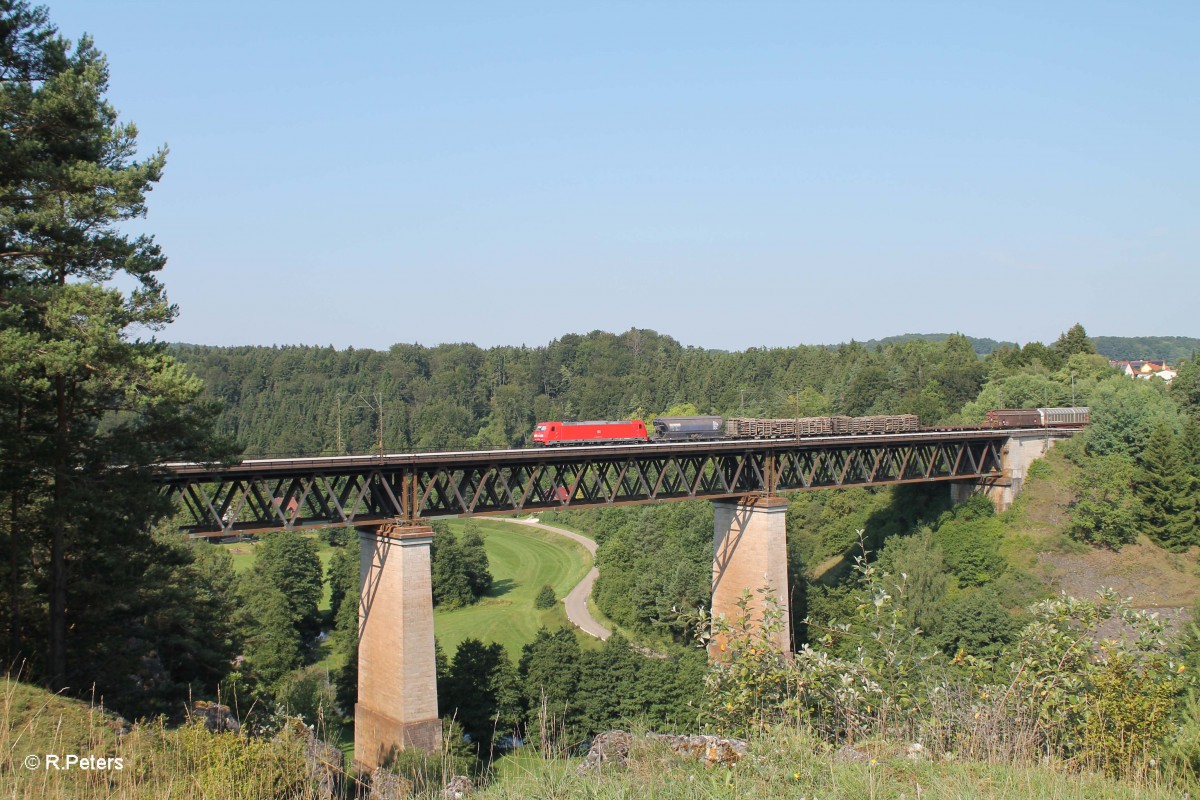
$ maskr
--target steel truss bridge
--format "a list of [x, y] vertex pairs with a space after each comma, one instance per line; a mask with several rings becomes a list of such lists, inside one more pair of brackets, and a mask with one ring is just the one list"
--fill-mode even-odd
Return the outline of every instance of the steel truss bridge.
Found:
[[1053, 431], [1005, 429], [803, 438], [794, 440], [733, 440], [691, 443], [615, 445], [513, 450], [254, 460], [228, 465], [181, 463], [162, 465], [163, 494], [177, 500], [186, 517], [185, 529], [199, 535], [218, 536], [283, 528], [338, 525], [361, 527], [447, 515], [467, 516], [692, 499], [723, 499], [788, 491], [942, 481], [1000, 481], [1004, 443], [1014, 435], [1052, 435]]

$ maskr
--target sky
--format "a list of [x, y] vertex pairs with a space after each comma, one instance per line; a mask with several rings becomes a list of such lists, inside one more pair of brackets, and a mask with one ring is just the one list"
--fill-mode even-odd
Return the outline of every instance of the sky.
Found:
[[110, 102], [139, 128], [143, 153], [168, 145], [168, 168], [136, 230], [152, 233], [170, 259], [162, 277], [180, 316], [159, 338], [202, 344], [307, 344], [383, 349], [397, 342], [541, 345], [568, 333], [650, 327], [687, 345], [728, 350], [861, 340], [909, 332], [954, 332], [1017, 342], [1051, 341], [1076, 321], [1094, 335], [1200, 335], [1200, 3], [1018, 2], [484, 2], [47, 0], [53, 23], [70, 39], [89, 32], [111, 63]]

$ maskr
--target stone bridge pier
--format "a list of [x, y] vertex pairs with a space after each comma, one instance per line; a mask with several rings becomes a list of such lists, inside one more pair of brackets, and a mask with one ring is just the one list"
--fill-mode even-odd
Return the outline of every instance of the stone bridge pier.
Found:
[[1014, 435], [1006, 440], [1001, 452], [1002, 474], [995, 478], [986, 478], [975, 481], [957, 481], [951, 484], [951, 496], [954, 503], [965, 502], [972, 494], [984, 493], [993, 503], [998, 513], [1007, 510], [1021, 491], [1030, 466], [1036, 460], [1043, 457], [1060, 438], [1069, 438], [1070, 434], [1043, 432], [1029, 432]]
[[366, 772], [385, 763], [394, 752], [412, 747], [434, 753], [441, 744], [441, 725], [438, 715], [430, 554], [433, 531], [429, 526], [405, 526], [392, 524], [371, 532], [360, 530], [360, 571], [361, 587], [359, 611], [358, 696], [354, 717], [355, 763]]
[[[751, 596], [746, 611], [759, 626], [768, 603], [776, 606], [782, 615], [778, 629], [772, 632], [772, 646], [789, 656], [792, 651], [787, 564], [786, 529], [787, 500], [776, 495], [714, 502], [714, 536], [712, 612], [714, 618], [722, 617], [735, 624], [744, 612], [738, 605], [747, 589]], [[717, 636], [709, 644], [709, 658], [720, 660], [728, 637]]]

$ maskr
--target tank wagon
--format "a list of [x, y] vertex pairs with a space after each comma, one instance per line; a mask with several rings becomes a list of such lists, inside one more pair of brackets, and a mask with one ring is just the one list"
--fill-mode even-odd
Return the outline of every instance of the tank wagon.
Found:
[[691, 416], [689, 417], [658, 417], [651, 420], [654, 429], [653, 439], [657, 441], [689, 441], [708, 440], [724, 438], [726, 434], [723, 425], [723, 419], [718, 416]]

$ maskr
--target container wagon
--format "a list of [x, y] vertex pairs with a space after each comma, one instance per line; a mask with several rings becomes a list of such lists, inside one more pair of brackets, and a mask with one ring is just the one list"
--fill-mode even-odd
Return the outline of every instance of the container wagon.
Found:
[[1089, 424], [1090, 412], [1089, 407], [1058, 407], [1054, 408], [1038, 408], [1037, 411], [1040, 417], [1040, 424], [1045, 427], [1081, 427]]

